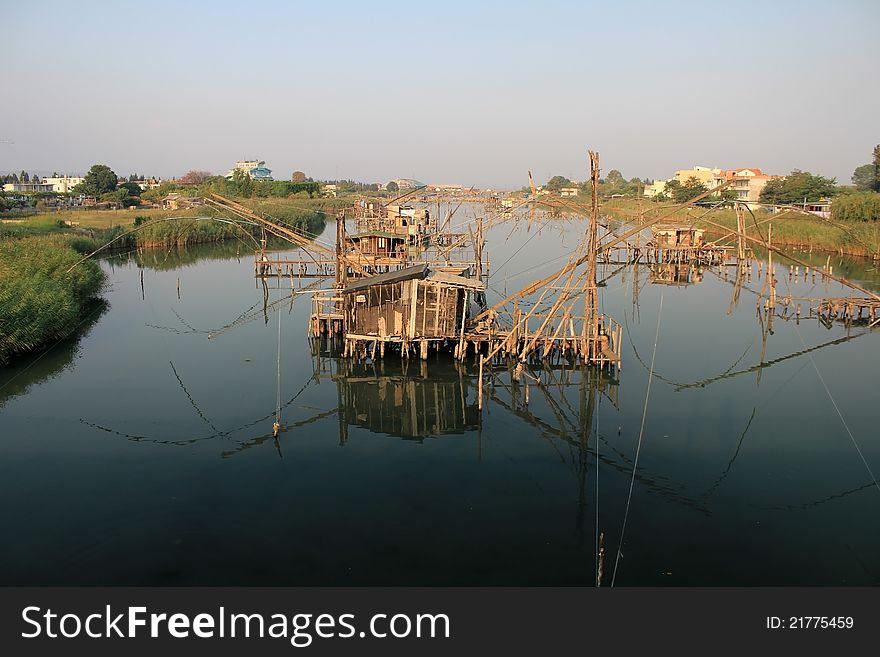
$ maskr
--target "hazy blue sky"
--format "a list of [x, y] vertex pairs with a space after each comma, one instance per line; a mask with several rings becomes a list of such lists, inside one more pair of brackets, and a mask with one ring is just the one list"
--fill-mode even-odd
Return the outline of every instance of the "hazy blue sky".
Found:
[[193, 168], [225, 172], [237, 158], [263, 158], [279, 180], [299, 168], [314, 177], [374, 181], [413, 176], [423, 181], [516, 187], [526, 184], [528, 168], [540, 182], [557, 173], [584, 179], [589, 147], [600, 151], [603, 171], [618, 167], [627, 177], [664, 177], [693, 164], [727, 167], [758, 166], [777, 174], [799, 167], [849, 182], [853, 168], [870, 160], [873, 145], [880, 142], [880, 4], [877, 0], [690, 2], [378, 2], [191, 2], [15, 2], [0, 0], [0, 55], [5, 72], [0, 102], [0, 137], [16, 142], [0, 145], [0, 168], [80, 172], [99, 161], [124, 174], [135, 172], [173, 177]]

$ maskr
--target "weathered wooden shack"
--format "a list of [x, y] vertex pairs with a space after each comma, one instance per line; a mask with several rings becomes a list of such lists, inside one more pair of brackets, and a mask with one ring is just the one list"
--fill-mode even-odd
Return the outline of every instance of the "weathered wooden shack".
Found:
[[389, 233], [402, 237], [411, 245], [421, 244], [431, 231], [432, 226], [430, 212], [425, 208], [416, 208], [406, 205], [392, 205], [386, 206], [373, 202], [362, 202], [355, 206], [355, 224], [361, 232], [378, 231]]
[[658, 248], [681, 247], [697, 247], [702, 246], [704, 242], [703, 238], [704, 230], [695, 228], [687, 225], [674, 225], [663, 224], [652, 227], [652, 236], [654, 244]]
[[402, 236], [389, 232], [377, 230], [372, 230], [352, 235], [347, 238], [349, 250], [367, 256], [405, 258], [406, 252], [406, 238]]
[[429, 347], [438, 348], [448, 340], [458, 340], [463, 335], [470, 297], [486, 288], [481, 281], [450, 273], [433, 271], [423, 264], [358, 280], [342, 290], [342, 311], [347, 354], [352, 355], [371, 345], [373, 355], [384, 356], [385, 344], [396, 343], [407, 353], [410, 347], [418, 343], [422, 358], [427, 358]]

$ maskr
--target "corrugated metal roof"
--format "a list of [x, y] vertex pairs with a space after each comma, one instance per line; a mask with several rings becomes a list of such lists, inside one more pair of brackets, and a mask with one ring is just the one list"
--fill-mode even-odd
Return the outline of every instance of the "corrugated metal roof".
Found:
[[417, 278], [424, 279], [427, 275], [429, 270], [427, 264], [422, 264], [361, 279], [345, 288], [344, 293], [353, 292], [369, 288], [374, 285], [394, 283]]
[[434, 282], [461, 287], [473, 290], [485, 290], [485, 285], [479, 280], [465, 277], [450, 273], [430, 270], [427, 264], [422, 264], [402, 269], [361, 279], [345, 288], [346, 293], [359, 291], [375, 285], [395, 283], [413, 279], [428, 280]]
[[484, 290], [485, 286], [481, 281], [449, 273], [436, 271], [438, 272], [432, 272], [428, 275], [427, 280], [449, 284], [476, 290]]

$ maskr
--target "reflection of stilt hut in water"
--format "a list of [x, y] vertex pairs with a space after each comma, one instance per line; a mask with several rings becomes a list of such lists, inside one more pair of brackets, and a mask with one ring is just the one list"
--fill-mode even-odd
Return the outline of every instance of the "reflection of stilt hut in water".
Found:
[[438, 349], [448, 341], [457, 340], [463, 333], [471, 296], [485, 289], [482, 282], [459, 275], [432, 270], [426, 265], [418, 265], [400, 270], [358, 280], [341, 291], [346, 355], [358, 355], [362, 350], [372, 349], [371, 357], [384, 356], [386, 346], [390, 344], [400, 347], [403, 354], [408, 354], [410, 347], [418, 344], [422, 359], [427, 358], [429, 348]]
[[349, 425], [362, 427], [372, 432], [421, 441], [425, 438], [442, 434], [460, 434], [477, 428], [479, 421], [479, 412], [475, 399], [468, 401], [468, 381], [465, 377], [446, 378], [434, 376], [430, 379], [404, 374], [378, 376], [365, 372], [359, 376], [353, 373], [337, 377], [341, 401], [340, 411], [344, 413], [344, 422]]
[[650, 263], [650, 282], [653, 284], [662, 284], [679, 286], [683, 286], [701, 282], [703, 275], [701, 270], [697, 267], [688, 262], [661, 262], [661, 263]]

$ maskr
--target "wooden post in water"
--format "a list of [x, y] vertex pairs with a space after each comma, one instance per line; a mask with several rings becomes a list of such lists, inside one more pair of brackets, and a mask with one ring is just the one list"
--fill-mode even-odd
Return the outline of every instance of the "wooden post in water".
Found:
[[335, 281], [337, 290], [344, 288], [346, 284], [345, 256], [345, 220], [344, 211], [340, 211], [337, 215], [336, 248], [336, 264]]
[[[768, 248], [768, 277], [770, 285], [770, 300], [771, 310], [775, 310], [776, 300], [776, 285], [775, 272], [773, 268], [772, 255], [772, 248]], [[772, 224], [768, 224], [768, 228], [767, 243], [768, 247], [772, 246]]]
[[596, 151], [589, 150], [591, 172], [591, 211], [589, 228], [587, 292], [584, 304], [589, 306], [585, 310], [585, 318], [588, 322], [587, 335], [587, 356], [588, 362], [591, 357], [595, 356], [593, 346], [598, 336], [597, 271], [597, 231], [599, 215], [598, 203], [599, 155]]

